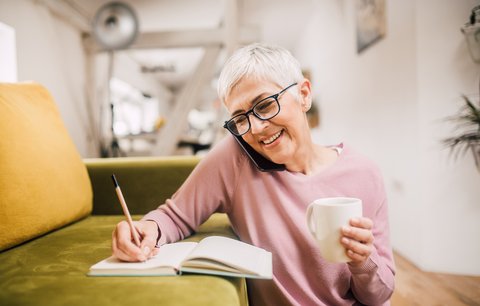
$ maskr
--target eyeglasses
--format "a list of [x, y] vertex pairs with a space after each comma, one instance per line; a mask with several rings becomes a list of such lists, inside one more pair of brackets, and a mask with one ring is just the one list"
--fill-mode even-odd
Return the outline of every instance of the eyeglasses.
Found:
[[247, 133], [250, 129], [251, 125], [249, 115], [251, 113], [257, 118], [263, 121], [271, 119], [277, 115], [280, 111], [280, 105], [278, 100], [280, 95], [281, 95], [290, 88], [298, 83], [293, 83], [276, 94], [265, 98], [256, 103], [251, 109], [244, 113], [236, 115], [229, 120], [225, 122], [223, 127], [229, 130], [233, 134], [237, 136], [241, 136]]

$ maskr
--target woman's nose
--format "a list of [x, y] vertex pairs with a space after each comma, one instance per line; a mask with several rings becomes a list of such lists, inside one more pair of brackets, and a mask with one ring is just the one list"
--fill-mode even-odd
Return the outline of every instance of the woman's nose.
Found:
[[251, 127], [250, 127], [252, 135], [253, 134], [257, 134], [261, 132], [265, 127], [267, 125], [268, 125], [267, 120], [262, 120], [253, 115], [251, 115], [249, 119], [250, 121]]

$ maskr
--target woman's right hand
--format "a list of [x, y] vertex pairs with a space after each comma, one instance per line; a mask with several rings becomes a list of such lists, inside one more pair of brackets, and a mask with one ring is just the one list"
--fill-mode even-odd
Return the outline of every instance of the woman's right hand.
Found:
[[120, 260], [131, 262], [144, 261], [152, 257], [157, 254], [159, 248], [155, 248], [159, 233], [157, 224], [153, 221], [137, 221], [133, 222], [134, 226], [136, 229], [141, 242], [140, 247], [135, 244], [129, 224], [125, 221], [121, 221], [117, 225], [112, 234], [112, 254]]

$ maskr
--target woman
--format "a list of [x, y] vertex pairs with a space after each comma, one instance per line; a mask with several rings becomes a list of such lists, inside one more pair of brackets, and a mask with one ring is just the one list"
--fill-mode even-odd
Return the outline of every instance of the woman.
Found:
[[[377, 305], [388, 304], [394, 287], [394, 263], [390, 246], [386, 197], [380, 172], [370, 161], [355, 152], [347, 145], [328, 147], [312, 143], [306, 113], [311, 105], [311, 84], [302, 74], [298, 63], [286, 49], [260, 44], [254, 44], [239, 49], [227, 62], [219, 78], [218, 93], [232, 117], [224, 125], [234, 135], [225, 138], [202, 160], [179, 190], [163, 205], [146, 215], [136, 225], [143, 238], [140, 249], [134, 245], [127, 222], [120, 222], [114, 231], [112, 247], [114, 255], [124, 260], [133, 261], [143, 260], [155, 254], [155, 246], [180, 240], [188, 236], [214, 212], [223, 212], [227, 214], [234, 230], [241, 240], [268, 250], [273, 254], [273, 281], [247, 280], [251, 305], [343, 305], [362, 304]], [[348, 264], [331, 264], [323, 258], [305, 223], [306, 206], [316, 199], [337, 196], [357, 197], [362, 200], [364, 217], [350, 220], [350, 226], [343, 228], [341, 242], [351, 260]], [[269, 161], [286, 166], [284, 171], [263, 172], [256, 168], [233, 137], [239, 137]]]

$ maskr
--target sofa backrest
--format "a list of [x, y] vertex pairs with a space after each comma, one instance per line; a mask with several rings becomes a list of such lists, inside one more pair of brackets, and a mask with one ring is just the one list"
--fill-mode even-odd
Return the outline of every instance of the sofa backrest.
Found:
[[176, 192], [199, 162], [201, 158], [194, 156], [169, 156], [147, 157], [144, 156], [140, 157], [100, 158], [84, 159], [87, 169], [89, 173], [94, 195], [92, 215], [113, 215], [124, 214], [115, 193], [111, 177], [114, 172], [119, 183], [131, 214], [144, 214], [162, 204]]
[[51, 95], [43, 86], [33, 83], [7, 84], [0, 82], [0, 251], [9, 248], [75, 221], [91, 213], [92, 207], [92, 192], [87, 170], [66, 129]]

